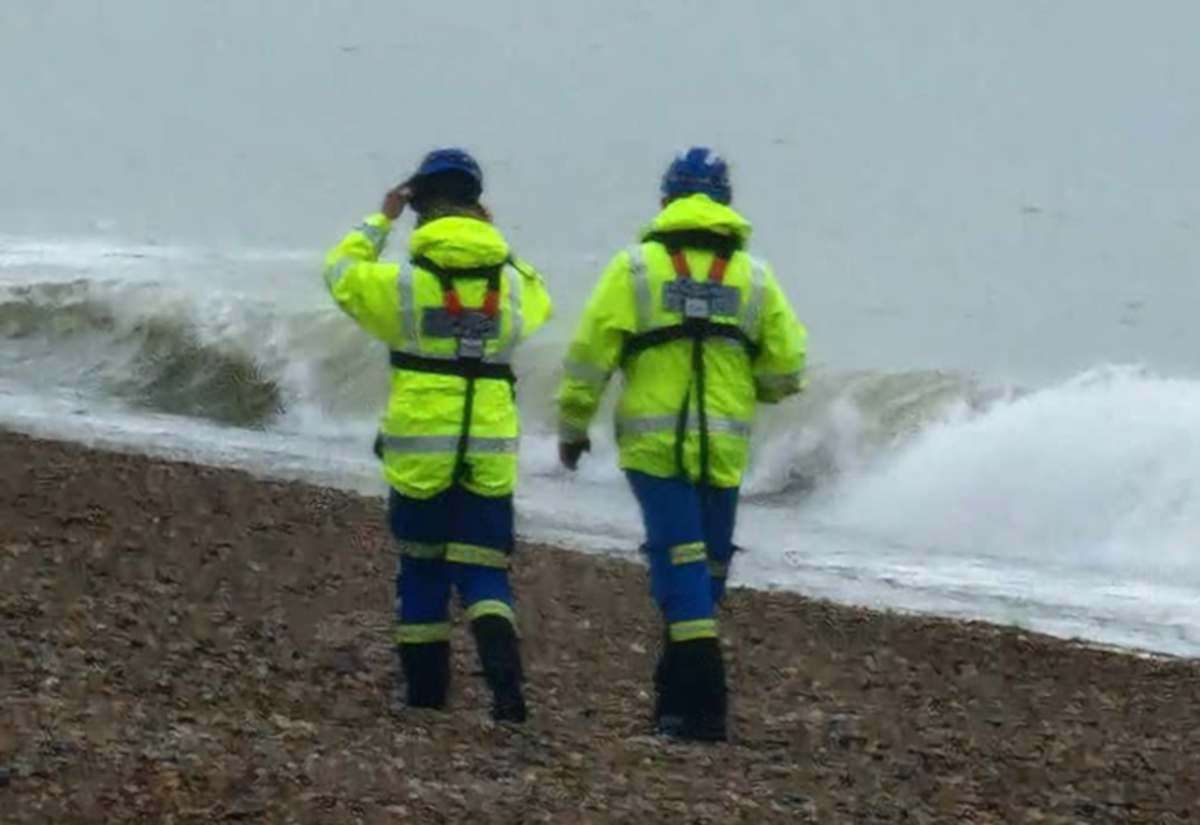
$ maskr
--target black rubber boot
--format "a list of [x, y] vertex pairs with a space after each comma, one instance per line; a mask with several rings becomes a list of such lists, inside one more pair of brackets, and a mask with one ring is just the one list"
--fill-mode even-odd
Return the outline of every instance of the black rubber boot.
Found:
[[679, 736], [684, 724], [684, 709], [680, 692], [676, 648], [669, 639], [669, 635], [665, 635], [654, 675], [656, 698], [654, 713], [654, 725], [656, 733], [667, 736]]
[[492, 716], [495, 721], [521, 723], [526, 720], [527, 712], [522, 690], [523, 675], [518, 640], [512, 623], [504, 617], [491, 615], [472, 621], [472, 630], [476, 640], [484, 677], [493, 694]]
[[450, 642], [417, 643], [398, 645], [399, 657], [407, 688], [407, 706], [415, 708], [444, 709], [446, 702], [450, 679]]
[[681, 698], [682, 724], [677, 735], [682, 738], [700, 741], [726, 741], [728, 701], [725, 670], [719, 640], [714, 637], [673, 643], [678, 690]]

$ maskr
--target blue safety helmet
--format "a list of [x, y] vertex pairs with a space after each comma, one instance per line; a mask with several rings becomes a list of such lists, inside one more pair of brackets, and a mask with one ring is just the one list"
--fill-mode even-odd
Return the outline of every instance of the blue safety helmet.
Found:
[[679, 152], [664, 174], [661, 183], [661, 194], [668, 199], [694, 194], [705, 194], [718, 203], [727, 204], [731, 202], [732, 192], [727, 164], [714, 150], [703, 146], [697, 146]]
[[482, 192], [483, 184], [483, 177], [481, 168], [472, 156], [464, 150], [459, 148], [443, 148], [431, 151], [425, 156], [413, 177], [413, 181], [444, 172], [455, 172], [463, 174], [471, 180], [477, 188], [476, 197]]

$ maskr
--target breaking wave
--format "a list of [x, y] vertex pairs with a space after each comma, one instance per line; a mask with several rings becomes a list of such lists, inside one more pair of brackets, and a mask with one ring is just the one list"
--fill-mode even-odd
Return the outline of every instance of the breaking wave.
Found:
[[[369, 340], [333, 308], [285, 312], [260, 299], [201, 293], [158, 282], [108, 282], [77, 279], [0, 287], [0, 334], [11, 351], [8, 378], [103, 395], [149, 411], [186, 416], [233, 426], [319, 435], [323, 432], [360, 433], [366, 438], [386, 393], [388, 371], [379, 343]], [[815, 372], [808, 392], [796, 402], [764, 410], [757, 428], [758, 454], [765, 456], [752, 470], [746, 493], [765, 500], [810, 491], [869, 461], [871, 455], [919, 432], [926, 423], [955, 410], [981, 409], [1009, 392], [981, 386], [966, 376], [932, 371], [907, 373]], [[559, 377], [561, 346], [552, 340], [528, 345], [517, 367], [526, 434], [536, 439], [554, 434], [552, 394]], [[600, 456], [612, 449], [604, 420], [597, 425]]]
[[145, 286], [111, 290], [80, 281], [8, 288], [0, 298], [0, 332], [12, 354], [7, 372], [27, 383], [108, 394], [136, 406], [160, 412], [199, 417], [226, 424], [265, 427], [283, 410], [282, 390], [264, 362], [245, 349], [209, 338], [201, 325], [164, 307], [143, 304], [150, 296]]

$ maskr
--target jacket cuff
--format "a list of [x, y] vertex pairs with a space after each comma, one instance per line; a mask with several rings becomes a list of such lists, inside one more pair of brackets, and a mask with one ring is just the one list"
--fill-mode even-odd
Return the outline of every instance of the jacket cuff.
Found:
[[391, 229], [393, 222], [386, 215], [381, 212], [376, 212], [367, 216], [362, 223], [377, 227], [386, 231]]
[[355, 229], [364, 235], [373, 248], [375, 258], [381, 253], [387, 241], [392, 222], [387, 216], [381, 213], [373, 213], [365, 218]]
[[587, 430], [568, 423], [559, 421], [559, 439], [560, 443], [580, 443], [588, 440]]

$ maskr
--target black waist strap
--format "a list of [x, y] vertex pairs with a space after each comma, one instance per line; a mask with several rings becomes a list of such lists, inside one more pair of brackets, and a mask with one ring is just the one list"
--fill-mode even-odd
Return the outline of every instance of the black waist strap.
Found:
[[392, 367], [411, 371], [457, 376], [465, 378], [479, 378], [503, 380], [511, 384], [517, 381], [510, 364], [484, 362], [477, 359], [464, 359], [446, 360], [419, 356], [399, 351], [390, 351], [390, 362]]
[[662, 327], [633, 335], [626, 340], [621, 357], [622, 365], [634, 356], [650, 348], [679, 340], [703, 340], [709, 338], [726, 338], [740, 343], [752, 360], [758, 355], [759, 348], [739, 325], [719, 323], [704, 319], [689, 319], [686, 323]]

